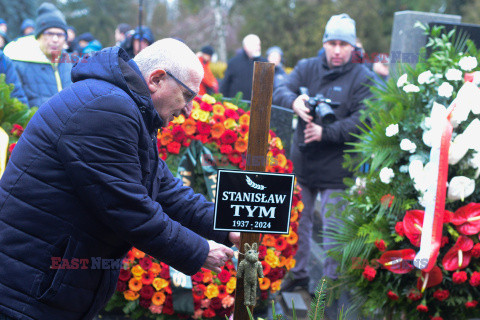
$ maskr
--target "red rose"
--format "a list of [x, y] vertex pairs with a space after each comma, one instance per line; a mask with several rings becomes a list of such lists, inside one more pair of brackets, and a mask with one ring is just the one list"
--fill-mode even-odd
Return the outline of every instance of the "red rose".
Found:
[[272, 282], [283, 278], [285, 276], [286, 272], [285, 268], [277, 267], [278, 268], [274, 268], [270, 271], [268, 276]]
[[413, 290], [410, 290], [407, 296], [407, 298], [413, 301], [415, 301], [420, 300], [423, 296], [421, 292], [420, 291], [416, 289], [411, 289]]
[[233, 150], [233, 149], [232, 145], [221, 145], [220, 148], [220, 152], [223, 154], [230, 154]]
[[210, 307], [215, 310], [217, 310], [221, 308], [222, 308], [222, 302], [220, 298], [216, 297], [214, 298], [212, 298], [210, 303]]
[[473, 272], [470, 278], [470, 279], [469, 283], [474, 287], [476, 287], [480, 285], [480, 272], [476, 271], [474, 272]]
[[389, 299], [394, 300], [398, 300], [399, 298], [399, 296], [397, 294], [390, 290], [389, 292], [388, 290], [387, 296]]
[[428, 312], [428, 307], [425, 305], [421, 304], [417, 306], [416, 309], [420, 312], [426, 312], [424, 313]]
[[459, 284], [464, 283], [467, 279], [467, 273], [464, 271], [457, 271], [453, 273], [452, 277], [452, 281], [457, 284]]
[[474, 300], [473, 301], [469, 301], [465, 303], [465, 306], [468, 308], [474, 308], [478, 305], [478, 301]]
[[173, 128], [172, 132], [173, 140], [178, 142], [181, 143], [183, 142], [186, 137], [186, 135], [184, 130], [181, 126], [177, 126]]
[[438, 289], [440, 290], [436, 290], [433, 295], [437, 300], [442, 301], [446, 300], [449, 296], [449, 291], [447, 290], [442, 290]]
[[230, 129], [227, 129], [222, 135], [220, 138], [221, 143], [223, 144], [232, 145], [236, 142], [238, 137], [236, 132]]
[[362, 274], [364, 278], [368, 280], [369, 281], [373, 281], [376, 275], [376, 270], [373, 268], [367, 265], [364, 270]]
[[403, 223], [404, 222], [400, 221], [398, 222], [397, 222], [395, 226], [395, 230], [397, 233], [398, 234], [403, 237], [404, 235], [405, 237], [404, 226], [403, 228]]
[[149, 257], [145, 257], [141, 259], [140, 258], [139, 263], [142, 268], [143, 269], [147, 271], [148, 270], [149, 270], [152, 265], [152, 261]]
[[150, 300], [155, 292], [155, 291], [152, 286], [148, 285], [144, 286], [143, 286], [139, 292], [141, 298]]
[[120, 281], [117, 282], [116, 290], [120, 292], [124, 292], [127, 288], [126, 282]]
[[480, 256], [480, 243], [476, 243], [478, 244], [475, 244], [471, 252], [472, 256], [476, 258], [479, 258]]
[[144, 308], [147, 309], [149, 308], [151, 304], [151, 300], [150, 299], [146, 299], [140, 298], [139, 305]]
[[192, 276], [192, 280], [196, 282], [201, 283], [203, 281], [204, 275], [202, 272], [197, 272], [196, 274]]
[[209, 308], [205, 310], [204, 309], [203, 316], [203, 317], [207, 318], [211, 318], [215, 317], [215, 311], [213, 309]]
[[129, 270], [121, 269], [120, 272], [119, 276], [119, 280], [127, 282], [131, 277], [131, 272]]
[[210, 125], [204, 122], [198, 122], [197, 125], [197, 131], [202, 135], [209, 135], [211, 130]]
[[385, 243], [383, 239], [379, 240], [377, 240], [375, 241], [375, 245], [378, 249], [378, 250], [382, 252], [385, 251], [386, 247]]
[[193, 294], [194, 298], [201, 299], [204, 297], [204, 293], [206, 289], [206, 286], [202, 284], [198, 284], [200, 285], [194, 285], [193, 288]]
[[23, 127], [17, 124], [13, 124], [13, 126], [11, 130], [11, 134], [16, 135], [14, 136], [21, 137], [19, 136], [23, 133], [24, 129]]
[[178, 142], [174, 141], [167, 145], [167, 151], [170, 153], [175, 154], [179, 154], [181, 148], [181, 144]]
[[283, 250], [281, 254], [285, 257], [288, 258], [293, 255], [293, 247], [289, 244], [287, 242], [287, 245], [285, 249]]
[[225, 284], [226, 283], [230, 280], [231, 276], [230, 272], [228, 270], [224, 269], [222, 269], [222, 270], [217, 276], [220, 281]]

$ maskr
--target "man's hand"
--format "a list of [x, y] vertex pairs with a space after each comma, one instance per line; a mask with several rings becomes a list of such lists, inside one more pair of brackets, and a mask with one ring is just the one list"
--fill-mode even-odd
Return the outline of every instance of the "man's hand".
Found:
[[323, 129], [322, 126], [316, 124], [312, 122], [309, 123], [308, 122], [304, 131], [304, 141], [306, 144], [315, 141], [321, 141]]
[[221, 267], [225, 265], [225, 262], [233, 257], [233, 250], [223, 245], [210, 240], [208, 242], [210, 249], [206, 261], [202, 267], [210, 270], [217, 273], [221, 273]]
[[313, 118], [309, 113], [310, 110], [308, 108], [305, 104], [305, 102], [309, 99], [308, 95], [303, 94], [303, 95], [298, 96], [294, 101], [292, 105], [292, 108], [295, 113], [302, 119], [306, 122], [309, 123], [313, 120]]
[[240, 249], [241, 242], [240, 241], [240, 232], [230, 232], [228, 237], [230, 241], [234, 244], [237, 249]]

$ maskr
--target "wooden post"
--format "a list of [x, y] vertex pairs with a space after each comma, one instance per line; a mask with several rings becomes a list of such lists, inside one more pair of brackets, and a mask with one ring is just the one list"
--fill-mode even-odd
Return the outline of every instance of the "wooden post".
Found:
[[[265, 171], [267, 161], [268, 143], [268, 137], [270, 125], [270, 119], [273, 89], [274, 69], [275, 64], [266, 62], [254, 62], [254, 69], [252, 91], [252, 97], [250, 115], [250, 120], [247, 155], [246, 162], [246, 170], [251, 171]], [[248, 313], [244, 304], [244, 284], [243, 279], [237, 280], [235, 297], [234, 316], [234, 320], [245, 320], [249, 319]], [[259, 243], [260, 233], [241, 233], [241, 242], [240, 253], [244, 253], [244, 244], [247, 243], [251, 244], [255, 242]], [[240, 254], [238, 264], [243, 260], [243, 254]], [[250, 310], [253, 312], [253, 306]]]

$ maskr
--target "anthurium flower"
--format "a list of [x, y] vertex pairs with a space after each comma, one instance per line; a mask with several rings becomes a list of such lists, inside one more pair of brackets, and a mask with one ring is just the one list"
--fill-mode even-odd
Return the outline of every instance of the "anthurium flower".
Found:
[[452, 217], [451, 222], [452, 223], [457, 226], [457, 231], [462, 234], [467, 235], [472, 235], [476, 234], [480, 232], [480, 203], [470, 203], [456, 210]]
[[442, 271], [441, 270], [438, 266], [434, 266], [430, 272], [426, 272], [422, 271], [420, 276], [417, 281], [417, 288], [423, 293], [427, 287], [428, 288], [429, 288], [437, 285], [441, 283], [443, 279]]
[[383, 265], [383, 267], [390, 271], [394, 273], [401, 274], [407, 273], [415, 267], [410, 263], [414, 258], [416, 254], [413, 249], [404, 249], [402, 250], [393, 250], [383, 253], [378, 262]]
[[474, 180], [464, 176], [457, 176], [453, 177], [449, 184], [448, 190], [447, 192], [447, 196], [449, 200], [463, 200], [474, 192], [475, 188], [475, 182]]
[[471, 258], [471, 253], [469, 252], [474, 246], [473, 240], [465, 236], [460, 236], [455, 244], [445, 255], [442, 261], [445, 270], [452, 271], [466, 268], [470, 262]]
[[403, 222], [404, 230], [405, 234], [410, 241], [413, 245], [419, 247], [420, 245], [421, 236], [423, 224], [424, 214], [424, 210], [408, 210], [405, 215]]

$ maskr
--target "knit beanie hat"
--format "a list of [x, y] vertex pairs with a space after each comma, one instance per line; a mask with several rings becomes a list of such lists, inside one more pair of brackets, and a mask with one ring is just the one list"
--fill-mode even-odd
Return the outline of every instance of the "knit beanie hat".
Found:
[[[142, 35], [142, 39], [146, 40], [149, 44], [152, 44], [154, 42], [155, 42], [154, 36], [150, 28], [146, 26], [141, 26]], [[135, 29], [135, 32], [133, 38], [136, 39], [140, 39], [140, 28], [138, 25]]]
[[355, 47], [356, 41], [356, 31], [355, 22], [348, 14], [344, 13], [343, 14], [335, 15], [330, 18], [326, 25], [325, 32], [323, 38], [323, 43], [333, 40], [339, 40], [344, 41], [350, 44]]
[[26, 28], [30, 27], [35, 28], [35, 22], [31, 19], [26, 19], [22, 22], [21, 27], [21, 31], [23, 32]]
[[207, 45], [203, 47], [202, 46], [201, 51], [203, 53], [211, 56], [213, 55], [215, 51], [213, 47], [209, 45]]
[[35, 32], [35, 37], [38, 38], [46, 29], [53, 28], [59, 28], [67, 32], [68, 27], [65, 20], [64, 15], [58, 10], [56, 6], [50, 3], [43, 2], [37, 10], [37, 17], [35, 23], [36, 23]]

